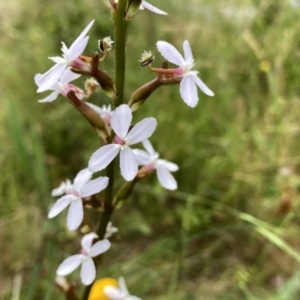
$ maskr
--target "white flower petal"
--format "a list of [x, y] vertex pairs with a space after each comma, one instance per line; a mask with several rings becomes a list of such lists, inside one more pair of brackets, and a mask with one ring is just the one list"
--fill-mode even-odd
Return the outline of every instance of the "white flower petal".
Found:
[[87, 34], [91, 28], [94, 22], [94, 20], [92, 20], [81, 33], [73, 43], [70, 47], [69, 50], [70, 53], [72, 53], [77, 46], [80, 41], [84, 39], [84, 38]]
[[76, 175], [76, 176], [74, 180], [74, 186], [75, 186], [79, 189], [83, 187], [91, 178], [93, 173], [89, 171], [90, 170], [86, 168], [82, 170]]
[[171, 44], [164, 41], [159, 41], [156, 43], [158, 50], [165, 59], [170, 62], [178, 66], [182, 66], [185, 64], [185, 60], [184, 59], [177, 49], [172, 45]]
[[37, 82], [41, 79], [42, 75], [41, 73], [37, 73], [39, 74], [35, 74], [34, 79], [34, 81], [38, 86]]
[[102, 118], [106, 116], [109, 116], [110, 118], [110, 113], [107, 112], [103, 110], [104, 109], [92, 103], [86, 102], [85, 102], [89, 107], [93, 109], [96, 113], [100, 115], [101, 119]]
[[146, 151], [138, 149], [134, 149], [133, 152], [137, 160], [139, 165], [147, 165], [151, 163], [152, 163], [152, 158]]
[[194, 77], [193, 75], [193, 79], [194, 81], [202, 91], [203, 92], [207, 95], [210, 96], [214, 96], [214, 94], [205, 84], [199, 77], [195, 75]]
[[157, 168], [157, 173], [158, 179], [161, 185], [165, 188], [169, 190], [176, 190], [177, 188], [177, 183], [173, 176], [172, 175], [169, 171], [162, 167], [158, 167], [160, 168]]
[[43, 92], [52, 88], [57, 82], [64, 71], [66, 67], [66, 64], [55, 64], [52, 68], [42, 75], [37, 82], [37, 84], [39, 87], [37, 91], [38, 93]]
[[82, 223], [83, 217], [83, 206], [81, 198], [77, 198], [77, 200], [73, 200], [70, 205], [67, 216], [67, 226], [70, 231], [76, 230], [80, 225]]
[[147, 139], [142, 142], [142, 143], [146, 151], [152, 156], [156, 155], [155, 154], [155, 151], [151, 143], [148, 139]]
[[179, 168], [177, 164], [170, 162], [169, 162], [165, 160], [158, 160], [158, 161], [161, 165], [162, 166], [169, 171], [172, 172], [178, 171]]
[[91, 257], [95, 257], [105, 252], [111, 247], [111, 243], [106, 239], [99, 241], [92, 245], [90, 251], [90, 255]]
[[81, 197], [87, 197], [98, 193], [106, 188], [108, 184], [109, 178], [107, 177], [100, 177], [93, 180], [91, 180], [84, 185], [81, 190]]
[[55, 204], [53, 205], [48, 214], [48, 218], [52, 218], [56, 216], [66, 208], [76, 197], [72, 195], [66, 195], [57, 200]]
[[128, 295], [126, 299], [127, 300], [142, 300], [142, 299], [135, 296], [129, 295]]
[[125, 138], [128, 132], [132, 119], [132, 112], [128, 105], [124, 104], [116, 108], [111, 118], [111, 126], [114, 131], [117, 135], [119, 138], [124, 139]]
[[112, 286], [105, 286], [104, 288], [104, 292], [107, 297], [111, 300], [116, 300], [125, 299], [123, 298], [127, 295], [123, 293], [122, 293], [119, 288]]
[[195, 107], [197, 105], [198, 101], [197, 89], [196, 85], [194, 81], [193, 75], [186, 74], [182, 79], [180, 83], [180, 93], [182, 98], [187, 105], [191, 107]]
[[95, 280], [96, 276], [96, 270], [95, 265], [92, 259], [92, 258], [88, 257], [90, 258], [86, 258], [82, 263], [80, 275], [81, 277], [81, 282], [85, 285], [89, 285]]
[[136, 158], [132, 150], [129, 147], [121, 151], [120, 156], [120, 165], [121, 173], [123, 177], [126, 181], [130, 181], [134, 179], [138, 171], [138, 163]]
[[40, 103], [53, 102], [53, 101], [57, 99], [57, 98], [60, 93], [59, 91], [55, 91], [53, 92], [46, 97], [37, 101]]
[[127, 295], [129, 294], [125, 281], [123, 277], [120, 277], [118, 281], [120, 290], [125, 294]]
[[183, 44], [184, 56], [184, 57], [186, 61], [191, 61], [193, 60], [193, 56], [189, 42], [186, 39]]
[[109, 164], [118, 154], [120, 150], [121, 146], [117, 144], [110, 144], [102, 147], [95, 152], [94, 152], [89, 161], [89, 165], [88, 167], [91, 172], [101, 171], [102, 170], [106, 168]]
[[60, 276], [65, 276], [73, 272], [82, 262], [84, 258], [83, 255], [79, 254], [78, 255], [74, 255], [69, 257], [62, 262], [59, 266], [56, 272], [57, 275]]
[[71, 62], [78, 58], [83, 52], [85, 49], [89, 40], [89, 36], [87, 36], [79, 42], [77, 43], [75, 47], [73, 47], [72, 52], [70, 50], [69, 55], [69, 62]]
[[56, 197], [54, 196], [59, 196], [65, 193], [65, 190], [67, 186], [65, 182], [62, 182], [59, 187], [56, 188], [52, 190], [51, 195], [51, 196]]
[[70, 68], [67, 68], [62, 75], [60, 79], [60, 82], [64, 83], [68, 83], [77, 79], [82, 75], [80, 74], [79, 74], [72, 72]]
[[81, 240], [81, 247], [88, 252], [89, 252], [92, 246], [92, 243], [95, 238], [98, 238], [98, 235], [96, 233], [92, 232], [91, 233], [84, 235]]
[[[60, 64], [67, 65], [67, 61], [66, 58], [57, 56], [53, 57], [48, 57], [48, 58], [57, 64]], [[63, 42], [62, 41], [63, 46], [65, 46], [66, 49], [68, 50], [67, 48]], [[63, 48], [65, 48], [63, 47], [61, 47]]]
[[130, 145], [135, 144], [149, 138], [152, 135], [156, 128], [157, 124], [157, 122], [155, 118], [146, 118], [136, 124], [130, 131], [127, 136], [128, 144]]
[[154, 13], [163, 15], [167, 15], [167, 13], [150, 4], [145, 1], [142, 1], [142, 5], [141, 3], [142, 6], [150, 11], [152, 11]]

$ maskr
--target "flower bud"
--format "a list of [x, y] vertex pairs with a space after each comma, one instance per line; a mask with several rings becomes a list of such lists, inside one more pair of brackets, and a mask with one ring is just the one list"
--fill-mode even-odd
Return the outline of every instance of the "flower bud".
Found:
[[115, 98], [117, 95], [113, 79], [105, 72], [101, 70], [98, 68], [99, 58], [99, 54], [95, 53], [92, 58], [91, 67], [91, 74], [97, 81], [100, 85], [106, 95], [111, 98]]
[[163, 84], [159, 78], [156, 78], [151, 81], [145, 84], [139, 88], [135, 91], [133, 93], [130, 98], [128, 105], [130, 106], [132, 111], [134, 111], [138, 109], [148, 98], [155, 90]]
[[114, 204], [118, 203], [119, 201], [124, 200], [130, 196], [137, 181], [137, 178], [136, 178], [131, 181], [127, 182], [124, 183], [118, 191], [114, 199]]
[[138, 11], [142, 2], [142, 0], [128, 0], [128, 3], [125, 14], [125, 19], [127, 20], [131, 20], [135, 15]]
[[105, 123], [97, 112], [95, 111], [88, 105], [84, 102], [78, 99], [74, 92], [75, 91], [70, 91], [67, 95], [67, 97], [71, 103], [90, 123], [97, 131], [101, 137], [105, 140], [107, 140], [108, 134], [105, 124]]

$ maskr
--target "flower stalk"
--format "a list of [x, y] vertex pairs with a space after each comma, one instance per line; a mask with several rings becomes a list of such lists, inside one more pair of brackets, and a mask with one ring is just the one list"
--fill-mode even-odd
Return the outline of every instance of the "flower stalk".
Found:
[[130, 22], [124, 18], [126, 10], [127, 2], [126, 0], [119, 0], [117, 9], [114, 11], [113, 16], [115, 31], [115, 82], [117, 93], [117, 97], [115, 100], [115, 105], [116, 107], [124, 103], [124, 94], [125, 78], [126, 56], [126, 44], [127, 28]]

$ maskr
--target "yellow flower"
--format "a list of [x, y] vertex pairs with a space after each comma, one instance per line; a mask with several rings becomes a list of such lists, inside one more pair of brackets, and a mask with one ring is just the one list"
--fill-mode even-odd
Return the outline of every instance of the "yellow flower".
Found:
[[105, 278], [99, 280], [94, 283], [91, 289], [88, 300], [109, 300], [109, 298], [105, 295], [104, 290], [105, 287], [110, 286], [116, 287], [118, 286], [118, 282], [114, 279], [110, 278]]

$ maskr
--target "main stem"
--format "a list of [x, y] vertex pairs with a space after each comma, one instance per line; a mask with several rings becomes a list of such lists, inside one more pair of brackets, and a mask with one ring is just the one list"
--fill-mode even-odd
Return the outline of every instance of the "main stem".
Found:
[[124, 18], [127, 2], [127, 0], [119, 0], [118, 5], [118, 9], [113, 13], [113, 17], [115, 30], [115, 82], [117, 93], [117, 98], [115, 104], [116, 107], [124, 103], [124, 94], [125, 78], [126, 56], [126, 43], [127, 29], [129, 22]]
[[[115, 102], [115, 107], [116, 107], [124, 103], [124, 96], [125, 74], [126, 59], [125, 55], [126, 49], [126, 35], [127, 29], [129, 22], [124, 19], [125, 12], [127, 3], [127, 0], [119, 0], [117, 10], [113, 14], [114, 23], [115, 31], [115, 82], [117, 93], [117, 98]], [[97, 229], [97, 233], [100, 240], [103, 239], [106, 231], [107, 225], [113, 213], [114, 207], [113, 208], [114, 188], [114, 173], [115, 159], [108, 167], [106, 173], [109, 179], [109, 183], [106, 190], [106, 194], [104, 206], [104, 212], [102, 213], [100, 221]], [[87, 300], [91, 289], [92, 285], [88, 285], [84, 291], [82, 299]], [[100, 264], [101, 260], [100, 259], [96, 260], [95, 259], [96, 267]], [[111, 143], [114, 136], [112, 132], [108, 143]]]

